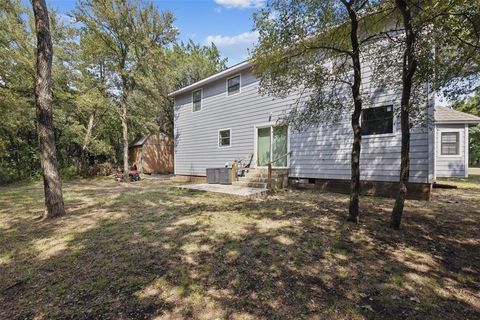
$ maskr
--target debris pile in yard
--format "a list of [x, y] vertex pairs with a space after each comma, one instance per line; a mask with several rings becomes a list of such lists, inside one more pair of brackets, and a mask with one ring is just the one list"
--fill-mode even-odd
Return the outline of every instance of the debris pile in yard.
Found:
[[[140, 181], [141, 179], [140, 175], [141, 173], [140, 171], [136, 170], [131, 170], [127, 172], [129, 173], [130, 181]], [[123, 170], [119, 169], [117, 169], [114, 175], [115, 181], [119, 182], [123, 182], [125, 181], [124, 177]]]

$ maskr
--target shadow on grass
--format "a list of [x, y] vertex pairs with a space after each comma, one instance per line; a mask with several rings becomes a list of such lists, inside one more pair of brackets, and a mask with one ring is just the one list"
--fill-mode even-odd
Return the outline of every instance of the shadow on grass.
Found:
[[[362, 198], [364, 218], [360, 226], [343, 223], [347, 196], [293, 191], [281, 192], [264, 199], [243, 199], [178, 189], [153, 182], [127, 186], [109, 185], [102, 182], [88, 187], [81, 183], [68, 185], [70, 216], [55, 221], [38, 223], [23, 219], [13, 219], [6, 230], [13, 235], [0, 241], [12, 249], [0, 265], [2, 283], [24, 282], [0, 293], [0, 316], [8, 318], [109, 318], [148, 319], [158, 317], [168, 318], [231, 319], [365, 318], [392, 319], [415, 318], [478, 318], [480, 314], [475, 296], [479, 288], [479, 244], [474, 231], [479, 229], [475, 217], [478, 200], [462, 204], [462, 210], [452, 204], [441, 204], [442, 194], [431, 204], [412, 201], [408, 203], [403, 231], [394, 232], [386, 227], [392, 200], [373, 198]], [[18, 241], [13, 237], [25, 232], [29, 233]]]

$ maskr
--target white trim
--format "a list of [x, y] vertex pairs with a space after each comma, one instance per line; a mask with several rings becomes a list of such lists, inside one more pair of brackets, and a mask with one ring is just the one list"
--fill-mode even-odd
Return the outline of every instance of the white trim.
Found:
[[242, 70], [252, 66], [252, 60], [247, 60], [231, 67], [197, 82], [175, 91], [168, 94], [168, 96], [175, 96], [179, 94], [184, 93], [189, 91], [200, 87], [206, 84], [211, 82], [233, 74], [237, 73]]
[[[239, 73], [234, 75], [233, 75], [227, 78], [226, 81], [226, 97], [229, 97], [234, 96], [241, 93], [242, 89], [242, 80], [241, 73]], [[228, 82], [231, 78], [232, 79], [237, 77], [239, 77], [239, 91], [235, 93], [231, 94], [229, 94], [228, 89]]]
[[443, 120], [441, 121], [435, 121], [435, 124], [445, 125], [466, 124], [475, 125], [480, 124], [480, 121], [478, 120]]
[[[287, 153], [291, 151], [290, 146], [290, 126], [287, 125]], [[287, 154], [287, 169], [290, 168], [290, 158], [292, 154], [291, 152], [288, 156]]]
[[[231, 128], [222, 128], [224, 129], [219, 129], [217, 133], [217, 147], [222, 149], [226, 148], [230, 148], [232, 145], [232, 132]], [[222, 131], [226, 131], [228, 130], [229, 132], [229, 145], [227, 146], [221, 146], [220, 143], [220, 132]]]
[[385, 138], [392, 137], [396, 137], [398, 135], [395, 131], [394, 133], [386, 133], [380, 134], [362, 135], [361, 141], [362, 139], [362, 141], [366, 139], [366, 140], [375, 138], [379, 138], [383, 137]]
[[[192, 94], [192, 113], [194, 113], [199, 112], [203, 110], [203, 88], [199, 88], [192, 91], [191, 96]], [[193, 96], [195, 92], [198, 92], [199, 90], [201, 94], [200, 105], [200, 109], [198, 110], [194, 110], [194, 105]]]
[[173, 136], [172, 140], [173, 146], [173, 155], [174, 159], [173, 160], [174, 164], [174, 168], [173, 172], [175, 176], [177, 173], [177, 158], [176, 154], [177, 150], [176, 144], [177, 146], [176, 136], [177, 138], [177, 126], [176, 121], [174, 121]]
[[469, 128], [468, 124], [465, 124], [464, 144], [465, 148], [465, 171], [465, 178], [468, 178], [469, 162]]
[[[283, 125], [287, 126], [287, 153], [290, 152], [290, 135], [291, 131], [289, 124], [280, 124], [276, 122], [268, 122], [266, 123], [254, 124], [254, 151], [253, 168], [268, 168], [265, 166], [257, 166], [257, 150], [258, 142], [257, 144], [258, 136], [258, 129], [265, 128], [270, 128], [270, 139], [271, 137], [270, 146], [271, 149], [273, 134], [273, 127], [279, 126], [283, 126]], [[287, 155], [287, 167], [271, 167], [277, 169], [290, 169], [290, 155]], [[270, 149], [270, 160], [272, 160], [272, 152]]]
[[[464, 145], [465, 143], [465, 138], [464, 136], [462, 137], [462, 132], [464, 132], [464, 128], [456, 128], [458, 129], [450, 128], [438, 128], [437, 131], [439, 135], [438, 144], [439, 142], [438, 149], [438, 154], [437, 156], [441, 158], [460, 158], [464, 156], [464, 149], [463, 151], [461, 145], [462, 143], [462, 138], [463, 140]], [[458, 133], [458, 149], [459, 153], [454, 155], [443, 155], [442, 152], [442, 133]]]
[[[435, 105], [436, 93], [433, 89], [430, 94], [432, 104], [427, 104], [427, 120], [428, 148], [429, 178], [429, 183], [436, 181], [437, 177], [437, 168], [436, 170], [437, 165], [436, 161], [437, 137], [437, 129], [434, 123], [435, 111]], [[429, 82], [427, 82], [428, 88], [430, 88]]]
[[257, 166], [257, 156], [258, 158], [257, 149], [257, 141], [258, 137], [257, 132], [258, 128], [263, 128], [275, 125], [276, 122], [272, 121], [268, 122], [256, 124], [253, 125], [254, 143], [254, 154], [253, 163], [255, 168], [265, 168], [263, 167]]
[[426, 83], [427, 89], [426, 87], [427, 92], [426, 113], [427, 120], [426, 125], [427, 132], [428, 152], [428, 174], [427, 183], [433, 183], [436, 179], [436, 159], [435, 155], [436, 149], [436, 128], [434, 124], [435, 113], [435, 109], [436, 91], [431, 89], [431, 84], [428, 80]]

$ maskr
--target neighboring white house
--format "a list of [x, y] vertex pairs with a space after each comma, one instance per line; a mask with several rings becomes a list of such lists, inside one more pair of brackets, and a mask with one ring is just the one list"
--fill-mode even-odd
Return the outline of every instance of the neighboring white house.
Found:
[[[291, 155], [274, 164], [278, 168], [288, 169], [289, 179], [308, 178], [310, 182], [349, 182], [351, 177], [350, 156], [353, 136], [349, 117], [335, 124], [325, 123], [298, 133], [286, 126], [278, 126], [279, 121], [284, 117], [299, 96], [293, 95], [281, 100], [259, 94], [259, 81], [252, 73], [251, 61], [246, 61], [174, 92], [169, 95], [175, 97], [174, 111], [175, 115], [174, 131], [175, 137], [175, 175], [206, 176], [206, 168], [221, 167], [237, 159], [253, 157], [252, 168], [264, 167], [269, 162], [291, 151]], [[422, 190], [429, 190], [437, 176], [466, 176], [468, 167], [468, 125], [480, 123], [480, 118], [444, 108], [435, 108], [435, 93], [427, 92], [428, 99], [424, 111], [435, 118], [435, 127], [418, 126], [412, 129], [410, 153], [411, 157], [410, 180], [413, 186], [420, 186]], [[375, 189], [394, 187], [399, 177], [401, 134], [399, 122], [394, 111], [400, 104], [399, 92], [386, 91], [375, 94], [375, 98], [366, 107], [362, 115], [361, 179]], [[370, 83], [367, 75], [363, 82], [365, 88]]]
[[447, 108], [439, 106], [435, 108], [435, 128], [436, 134], [435, 157], [435, 177], [468, 177], [468, 159], [469, 145], [468, 126], [480, 123], [480, 118], [472, 115]]

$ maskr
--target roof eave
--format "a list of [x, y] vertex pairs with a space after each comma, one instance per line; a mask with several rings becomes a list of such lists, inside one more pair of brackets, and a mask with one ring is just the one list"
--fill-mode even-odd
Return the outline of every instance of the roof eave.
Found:
[[245, 69], [249, 68], [252, 64], [252, 60], [247, 60], [210, 76], [206, 78], [191, 84], [187, 86], [172, 92], [168, 94], [168, 97], [173, 97], [178, 95], [201, 87], [209, 83], [227, 76], [233, 75]]
[[480, 124], [480, 120], [443, 120], [441, 121], [435, 121], [435, 124], [469, 124], [473, 125]]

